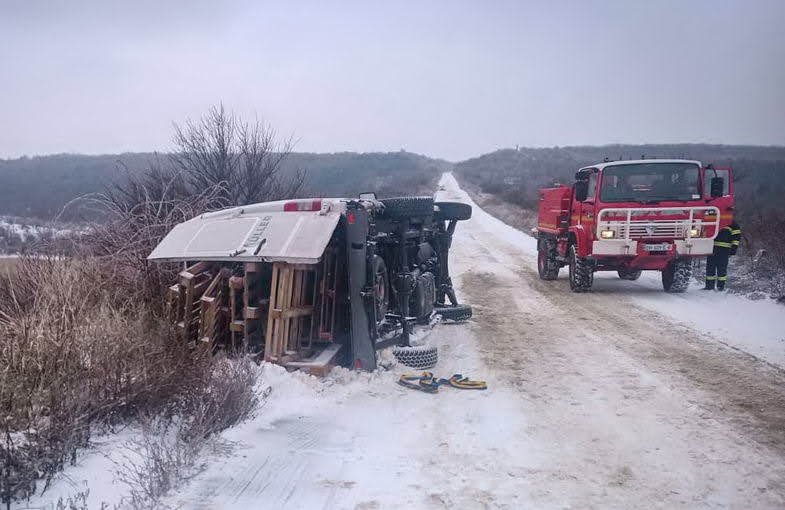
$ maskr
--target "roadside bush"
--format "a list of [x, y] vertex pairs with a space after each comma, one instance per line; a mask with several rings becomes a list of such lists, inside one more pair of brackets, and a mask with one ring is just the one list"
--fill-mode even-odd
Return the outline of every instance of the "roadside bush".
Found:
[[155, 416], [159, 420], [186, 419], [188, 442], [196, 443], [248, 416], [258, 404], [255, 388], [255, 372], [244, 361], [214, 360], [208, 351], [190, 348], [177, 338], [174, 328], [161, 319], [159, 311], [142, 300], [131, 299], [113, 281], [117, 268], [91, 258], [53, 259], [22, 258], [17, 270], [0, 278], [0, 410], [2, 433], [0, 444], [0, 496], [3, 502], [29, 497], [42, 482], [44, 491], [54, 474], [76, 459], [77, 449], [89, 445], [91, 431], [146, 416]]
[[142, 421], [142, 433], [126, 444], [122, 462], [118, 464], [117, 479], [129, 488], [127, 502], [134, 509], [150, 509], [159, 507], [160, 499], [181, 483], [198, 473], [202, 467], [196, 464], [206, 446], [212, 446], [214, 450], [227, 449], [228, 445], [213, 438], [215, 434], [252, 416], [260, 401], [267, 393], [258, 392], [256, 364], [246, 358], [235, 360], [221, 359], [212, 365], [208, 379], [183, 398], [176, 407], [176, 413], [166, 416], [159, 415]]

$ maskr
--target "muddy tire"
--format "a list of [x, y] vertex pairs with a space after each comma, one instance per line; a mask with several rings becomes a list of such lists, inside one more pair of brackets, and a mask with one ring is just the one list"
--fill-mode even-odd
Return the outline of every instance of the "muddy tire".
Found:
[[459, 305], [453, 306], [438, 307], [434, 308], [434, 312], [442, 317], [443, 320], [464, 321], [472, 317], [472, 308], [468, 305]]
[[683, 293], [688, 289], [692, 274], [692, 264], [690, 259], [679, 259], [672, 263], [666, 268], [662, 270], [662, 280], [663, 288], [666, 292], [673, 293]]
[[435, 214], [438, 219], [445, 220], [457, 220], [461, 221], [470, 219], [472, 214], [472, 207], [467, 204], [456, 202], [434, 202], [437, 209]]
[[579, 293], [588, 292], [591, 288], [593, 284], [593, 267], [590, 261], [584, 258], [578, 257], [576, 246], [572, 245], [569, 252], [569, 279], [570, 287], [573, 292]]
[[641, 269], [632, 271], [628, 270], [619, 270], [617, 272], [620, 279], [632, 281], [638, 280], [642, 273]]
[[436, 365], [438, 361], [438, 352], [436, 346], [426, 345], [425, 346], [405, 347], [399, 346], [393, 347], [392, 352], [398, 362], [406, 366], [417, 369], [429, 369]]
[[384, 205], [383, 217], [394, 219], [401, 219], [416, 216], [430, 216], [434, 214], [434, 200], [430, 197], [425, 197], [414, 196], [410, 197], [402, 197], [383, 199], [381, 201]]
[[543, 240], [538, 242], [538, 261], [537, 259], [538, 273], [541, 280], [557, 280], [560, 268], [559, 262], [555, 258], [556, 254], [551, 242]]

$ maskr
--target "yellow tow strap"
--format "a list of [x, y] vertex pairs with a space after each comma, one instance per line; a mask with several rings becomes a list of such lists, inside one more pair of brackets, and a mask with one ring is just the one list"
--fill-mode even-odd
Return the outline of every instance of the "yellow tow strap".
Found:
[[485, 381], [474, 381], [459, 374], [455, 374], [448, 379], [434, 377], [432, 373], [428, 372], [424, 372], [420, 375], [403, 374], [399, 379], [398, 384], [408, 388], [431, 393], [437, 392], [440, 386], [447, 385], [458, 389], [487, 390], [487, 385]]

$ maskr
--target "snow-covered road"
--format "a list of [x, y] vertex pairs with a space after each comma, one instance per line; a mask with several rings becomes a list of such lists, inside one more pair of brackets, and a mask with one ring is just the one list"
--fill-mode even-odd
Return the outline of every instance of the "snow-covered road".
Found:
[[[438, 376], [459, 373], [488, 381], [489, 389], [481, 393], [443, 388], [435, 395], [406, 390], [395, 383], [404, 367], [369, 374], [337, 369], [324, 381], [263, 364], [262, 379], [273, 391], [258, 417], [223, 434], [236, 445], [231, 456], [209, 458], [206, 469], [166, 502], [173, 507], [215, 509], [317, 508], [332, 509], [429, 508], [785, 508], [785, 373], [775, 365], [785, 366], [785, 308], [694, 289], [682, 296], [662, 293], [656, 274], [634, 282], [598, 276], [593, 293], [571, 294], [564, 275], [556, 282], [537, 279], [534, 240], [475, 207], [473, 218], [458, 225], [451, 260], [459, 297], [474, 306], [475, 318], [467, 324], [439, 324], [427, 338], [439, 347]], [[441, 200], [471, 201], [450, 175], [444, 175]], [[91, 500], [117, 501], [119, 492], [92, 485]], [[77, 482], [99, 468], [70, 469], [69, 475]]]
[[[780, 364], [784, 347], [770, 341], [785, 333], [785, 312], [762, 303], [740, 303], [719, 294], [674, 296], [663, 293], [651, 277], [635, 282], [599, 278], [594, 292], [582, 296], [570, 293], [566, 281], [542, 282], [535, 275], [534, 240], [476, 209], [473, 219], [458, 225], [452, 260], [460, 296], [475, 307], [475, 319], [467, 325], [438, 325], [428, 339], [440, 347], [439, 375], [461, 373], [490, 382], [486, 393], [444, 389], [435, 395], [408, 391], [394, 384], [402, 368], [365, 375], [338, 370], [325, 382], [264, 366], [265, 379], [273, 388], [272, 398], [258, 419], [226, 434], [241, 445], [236, 456], [217, 460], [171, 502], [178, 506], [202, 508], [573, 508], [689, 507], [782, 508], [785, 503], [785, 381], [783, 371], [727, 345], [733, 345]], [[443, 199], [470, 201], [449, 174], [445, 176]]]

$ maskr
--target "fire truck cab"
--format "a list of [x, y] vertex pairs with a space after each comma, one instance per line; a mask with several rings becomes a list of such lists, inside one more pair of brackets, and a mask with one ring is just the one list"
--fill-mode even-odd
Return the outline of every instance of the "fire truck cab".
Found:
[[589, 292], [593, 283], [593, 273], [597, 271], [616, 271], [621, 279], [636, 280], [644, 269], [661, 271], [663, 288], [668, 292], [683, 292], [687, 290], [692, 273], [692, 259], [712, 254], [714, 239], [720, 230], [732, 222], [733, 200], [732, 169], [725, 167], [703, 166], [699, 161], [675, 159], [654, 159], [607, 162], [580, 168], [571, 187], [562, 185], [540, 190], [538, 224], [533, 232], [538, 240], [538, 273], [543, 280], [555, 280], [561, 267], [568, 266], [570, 287], [575, 292]]

